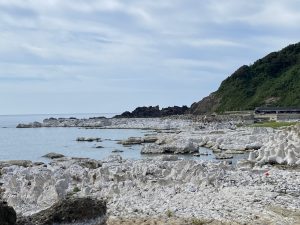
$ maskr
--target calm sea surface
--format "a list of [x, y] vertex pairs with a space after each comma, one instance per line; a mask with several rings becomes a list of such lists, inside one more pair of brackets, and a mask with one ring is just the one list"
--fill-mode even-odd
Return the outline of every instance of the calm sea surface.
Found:
[[[119, 153], [123, 158], [134, 159], [140, 159], [146, 157], [155, 157], [157, 156], [141, 155], [140, 152], [141, 146], [137, 145], [130, 147], [124, 147], [116, 143], [119, 140], [127, 139], [129, 137], [142, 137], [146, 133], [152, 132], [150, 131], [130, 129], [91, 129], [69, 128], [51, 128], [19, 129], [15, 128], [18, 123], [27, 123], [35, 121], [41, 121], [46, 118], [53, 117], [67, 117], [86, 118], [98, 116], [103, 116], [110, 117], [114, 114], [71, 114], [69, 115], [18, 115], [0, 116], [0, 161], [5, 160], [25, 159], [27, 160], [48, 162], [48, 159], [41, 157], [50, 152], [60, 153], [66, 156], [73, 157], [86, 157], [100, 160], [112, 154], [112, 150], [122, 150], [123, 152]], [[100, 142], [77, 142], [76, 137], [99, 137], [104, 141]], [[200, 158], [189, 156], [181, 156], [187, 158], [214, 160], [214, 156], [209, 149], [200, 148], [200, 152], [208, 152], [212, 154], [208, 156], [201, 156]], [[246, 157], [238, 154], [233, 161], [234, 162], [239, 158]], [[104, 148], [96, 148], [96, 146], [101, 146]]]

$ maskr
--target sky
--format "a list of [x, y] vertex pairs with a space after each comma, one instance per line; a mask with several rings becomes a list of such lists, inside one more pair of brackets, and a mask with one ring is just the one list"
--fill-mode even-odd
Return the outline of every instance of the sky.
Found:
[[277, 51], [290, 44], [299, 42], [300, 32], [300, 1], [294, 0], [139, 0], [0, 0], [0, 114], [85, 113], [122, 112], [139, 106], [160, 105], [161, 107], [177, 105], [189, 105], [199, 100], [218, 88], [222, 80], [229, 76], [242, 65], [249, 65], [270, 52]]

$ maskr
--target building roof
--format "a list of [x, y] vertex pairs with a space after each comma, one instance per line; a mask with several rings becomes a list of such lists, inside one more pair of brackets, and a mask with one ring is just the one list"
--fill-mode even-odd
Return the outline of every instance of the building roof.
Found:
[[258, 107], [254, 110], [257, 111], [287, 111], [300, 112], [300, 107]]

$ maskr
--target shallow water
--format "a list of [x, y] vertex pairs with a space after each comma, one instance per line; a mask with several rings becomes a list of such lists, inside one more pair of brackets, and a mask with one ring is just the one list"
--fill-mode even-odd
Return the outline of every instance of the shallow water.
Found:
[[[105, 114], [77, 114], [75, 115], [28, 115], [6, 116], [0, 116], [0, 161], [5, 160], [25, 159], [27, 160], [48, 162], [48, 159], [41, 157], [50, 152], [60, 153], [66, 156], [73, 157], [83, 157], [101, 160], [112, 154], [113, 150], [122, 150], [123, 152], [119, 153], [123, 158], [130, 159], [153, 158], [159, 155], [141, 155], [140, 153], [141, 145], [134, 145], [130, 147], [125, 147], [121, 145], [117, 144], [117, 140], [127, 139], [129, 137], [141, 137], [152, 131], [132, 129], [93, 129], [71, 128], [49, 128], [19, 129], [15, 128], [18, 123], [26, 123], [36, 121], [41, 121], [45, 118], [54, 117], [70, 117], [85, 118], [97, 116], [112, 116]], [[215, 161], [215, 157], [211, 150], [204, 148], [200, 148], [200, 152], [206, 153], [210, 154], [206, 156], [195, 157], [191, 155], [181, 155], [179, 156], [186, 159], [207, 160]], [[75, 140], [79, 137], [100, 137], [103, 142], [78, 142]], [[234, 163], [239, 159], [245, 157], [245, 155], [235, 155], [234, 159], [227, 160]], [[104, 148], [96, 148], [96, 146], [101, 146]]]

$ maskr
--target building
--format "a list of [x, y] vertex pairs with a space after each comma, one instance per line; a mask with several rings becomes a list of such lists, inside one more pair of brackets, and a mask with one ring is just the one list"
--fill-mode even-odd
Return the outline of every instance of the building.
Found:
[[255, 109], [255, 114], [300, 114], [300, 108], [284, 107], [259, 107]]
[[256, 122], [265, 121], [300, 121], [300, 108], [294, 107], [259, 107], [255, 109], [255, 120]]

